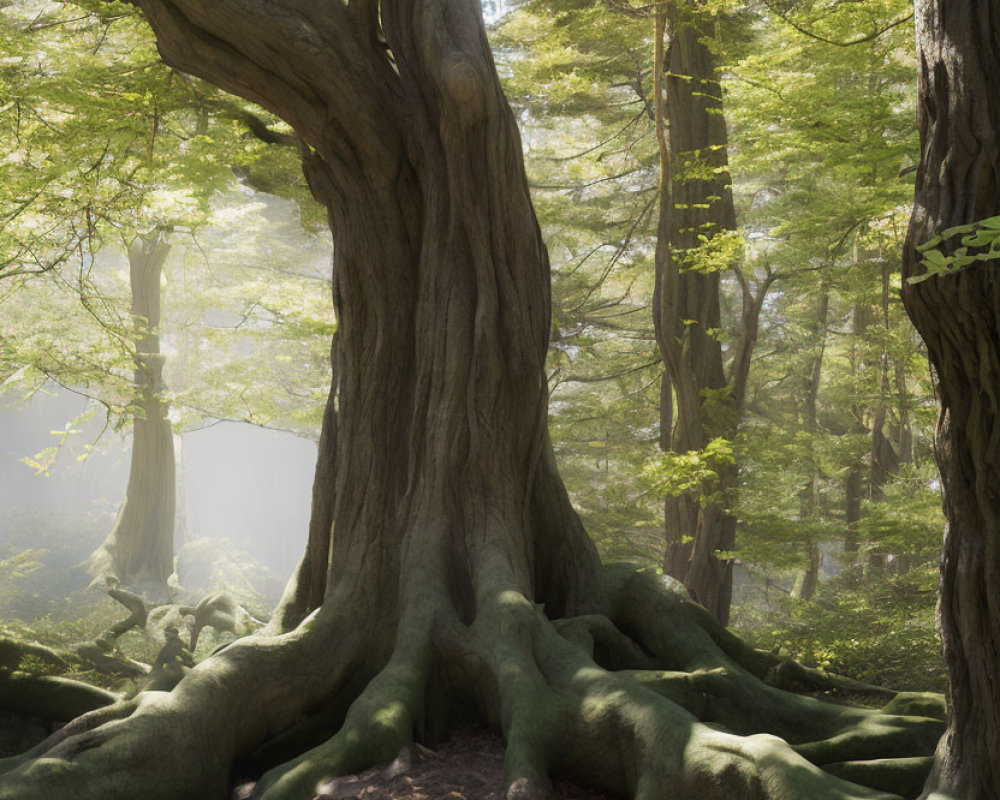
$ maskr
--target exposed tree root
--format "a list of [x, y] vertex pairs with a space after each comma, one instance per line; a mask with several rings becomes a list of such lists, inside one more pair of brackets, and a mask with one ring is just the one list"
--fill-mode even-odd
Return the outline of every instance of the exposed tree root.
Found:
[[118, 695], [83, 682], [57, 676], [36, 676], [0, 673], [0, 708], [49, 720], [67, 721], [98, 708], [109, 705], [119, 699]]
[[[501, 730], [506, 741], [505, 772], [508, 800], [530, 800], [547, 796], [550, 776], [561, 774], [637, 800], [670, 796], [708, 800], [738, 797], [750, 800], [884, 800], [918, 790], [944, 725], [936, 720], [829, 703], [769, 686], [745, 666], [748, 654], [724, 637], [708, 616], [658, 576], [608, 569], [605, 613], [552, 621], [516, 587], [508, 567], [498, 558], [479, 575], [474, 620], [461, 622], [443, 590], [426, 582], [403, 595], [404, 607], [391, 653], [382, 664], [371, 662], [356, 622], [347, 626], [348, 615], [325, 614], [285, 637], [241, 640], [197, 667], [171, 693], [145, 692], [131, 706], [119, 705], [86, 716], [14, 763], [0, 779], [0, 800], [39, 800], [65, 796], [99, 800], [223, 800], [233, 760], [290, 731], [308, 731], [307, 740], [323, 733], [301, 725], [308, 714], [326, 708], [351, 692], [354, 698], [336, 730], [309, 749], [266, 772], [253, 790], [256, 800], [302, 800], [336, 796], [337, 779], [383, 762], [405, 768], [409, 751], [442, 714], [466, 708]], [[360, 688], [357, 675], [371, 675]]]

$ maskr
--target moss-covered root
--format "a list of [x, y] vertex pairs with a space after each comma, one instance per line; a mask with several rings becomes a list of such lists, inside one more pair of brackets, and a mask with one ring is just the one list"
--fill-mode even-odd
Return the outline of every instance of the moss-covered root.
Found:
[[[740, 735], [700, 721], [698, 715], [723, 705], [743, 729], [752, 730], [758, 720], [729, 699], [741, 679], [755, 680], [735, 667], [671, 672], [635, 668], [649, 665], [650, 655], [605, 617], [594, 615], [551, 623], [512, 583], [486, 577], [477, 595], [477, 618], [469, 625], [460, 624], [444, 607], [434, 621], [425, 616], [419, 625], [401, 624], [396, 650], [388, 666], [372, 681], [351, 708], [342, 729], [326, 743], [264, 775], [253, 795], [260, 800], [301, 800], [336, 794], [336, 778], [395, 758], [408, 749], [426, 711], [424, 698], [431, 660], [447, 666], [450, 680], [472, 695], [485, 718], [502, 728], [506, 741], [505, 772], [508, 800], [534, 800], [548, 796], [550, 774], [561, 773], [628, 798], [661, 798], [667, 789], [679, 799], [714, 800], [887, 800], [898, 796], [839, 777], [812, 764], [783, 739], [763, 732]], [[843, 774], [884, 785], [883, 778], [861, 764], [837, 764]], [[595, 654], [613, 652], [620, 671], [609, 671], [595, 662]], [[835, 716], [834, 732], [849, 729], [848, 720]], [[894, 717], [877, 715], [858, 719], [874, 723]], [[891, 730], [873, 733], [873, 738], [892, 737]]]
[[[332, 629], [301, 630], [275, 639], [244, 639], [200, 664], [171, 692], [144, 692], [126, 717], [103, 719], [97, 727], [81, 724], [74, 734], [48, 742], [47, 749], [0, 776], [0, 800], [49, 800], [72, 797], [76, 800], [216, 800], [227, 795], [230, 769], [236, 755], [264, 739], [271, 732], [289, 728], [306, 710], [324, 702], [353, 669], [362, 636], [354, 626]], [[289, 682], [286, 675], [297, 670], [298, 680]], [[308, 670], [300, 669], [303, 662], [314, 666]]]
[[912, 757], [914, 758], [881, 759], [835, 763], [823, 766], [824, 770], [839, 777], [874, 788], [893, 792], [911, 800], [919, 796], [922, 791], [933, 764], [933, 757]]
[[[684, 682], [698, 681], [697, 690], [701, 697], [698, 714], [702, 720], [720, 724], [738, 733], [768, 732], [799, 746], [799, 752], [815, 764], [836, 762], [931, 755], [945, 728], [940, 720], [903, 713], [890, 713], [844, 705], [837, 705], [777, 688], [763, 680], [759, 663], [748, 663], [756, 653], [718, 625], [711, 617], [660, 577], [645, 572], [608, 570], [609, 615], [616, 625], [638, 639], [669, 670], [688, 674]], [[677, 677], [664, 676], [656, 681], [662, 684], [678, 683]], [[654, 689], [678, 691], [677, 686], [663, 685]]]
[[668, 788], [674, 797], [704, 800], [774, 800], [788, 798], [815, 800], [870, 800], [895, 796], [844, 781], [817, 768], [795, 752], [784, 740], [765, 734], [738, 736], [699, 722], [690, 711], [641, 684], [634, 672], [610, 673], [596, 666], [581, 649], [541, 629], [534, 650], [548, 682], [563, 698], [563, 722], [567, 727], [560, 747], [552, 755], [551, 766], [619, 794], [645, 800], [663, 797]]
[[58, 676], [37, 676], [13, 674], [0, 672], [0, 708], [49, 720], [62, 721], [72, 720], [78, 716], [113, 703], [119, 699], [118, 695], [86, 683]]
[[[428, 581], [413, 581], [405, 592], [392, 655], [352, 703], [339, 730], [327, 742], [266, 773], [254, 789], [256, 800], [300, 800], [337, 795], [336, 779], [407, 753], [415, 735], [439, 709], [424, 694], [441, 682], [505, 734], [507, 800], [539, 800], [549, 794], [549, 775], [560, 773], [635, 800], [655, 800], [667, 795], [684, 800], [885, 800], [898, 797], [880, 790], [897, 776], [914, 782], [923, 763], [898, 761], [902, 757], [926, 756], [941, 722], [832, 705], [784, 692], [764, 684], [731, 659], [700, 622], [701, 617], [660, 585], [642, 611], [621, 611], [629, 592], [619, 593], [607, 615], [595, 614], [554, 623], [520, 590], [505, 558], [493, 553], [476, 576], [475, 617], [469, 624], [460, 621], [445, 592]], [[337, 638], [323, 617], [323, 635], [302, 631], [271, 639], [242, 640], [195, 668], [172, 693], [143, 693], [129, 716], [106, 720], [51, 743], [46, 752], [0, 777], [0, 800], [43, 800], [72, 796], [80, 800], [200, 800], [224, 796], [232, 759], [278, 732], [293, 729], [305, 709], [322, 707], [339, 685], [352, 698], [349, 676], [375, 668], [356, 624]], [[442, 670], [431, 681], [431, 664]]]
[[[628, 564], [613, 564], [605, 566], [603, 577], [606, 592], [613, 600], [609, 613], [615, 620], [637, 628], [634, 632], [644, 639], [651, 634], [649, 620], [678, 622], [678, 635], [695, 631], [701, 633], [702, 651], [693, 655], [700, 657], [709, 653], [704, 647], [710, 640], [713, 653], [720, 654], [769, 686], [793, 692], [831, 692], [874, 697], [889, 701], [898, 694], [897, 690], [870, 684], [801, 664], [790, 658], [755, 649], [723, 626], [702, 607], [691, 601], [684, 587], [674, 579], [646, 570], [637, 570]], [[685, 653], [693, 653], [690, 642]]]
[[252, 796], [253, 800], [306, 800], [318, 796], [336, 796], [338, 777], [365, 770], [372, 765], [405, 758], [411, 747], [415, 720], [421, 716], [426, 671], [398, 656], [379, 675], [374, 678], [350, 708], [343, 726], [332, 738], [298, 757], [267, 772], [256, 785]]
[[42, 756], [64, 740], [74, 736], [78, 736], [109, 722], [128, 717], [138, 706], [140, 698], [132, 698], [95, 709], [75, 718], [29, 750], [19, 755], [0, 760], [0, 774], [12, 771], [33, 759]]

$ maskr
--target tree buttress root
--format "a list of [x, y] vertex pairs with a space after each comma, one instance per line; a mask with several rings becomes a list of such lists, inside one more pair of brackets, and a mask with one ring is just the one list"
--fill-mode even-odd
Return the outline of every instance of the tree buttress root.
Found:
[[477, 575], [476, 618], [463, 623], [446, 594], [424, 586], [403, 606], [391, 654], [383, 664], [372, 658], [362, 626], [333, 602], [291, 634], [240, 641], [198, 666], [171, 692], [146, 692], [134, 701], [87, 714], [24, 756], [0, 761], [0, 800], [135, 800], [221, 800], [228, 796], [232, 763], [253, 753], [272, 760], [283, 751], [285, 760], [266, 771], [253, 790], [255, 800], [306, 800], [335, 794], [336, 778], [408, 755], [415, 743], [447, 727], [447, 715], [463, 708], [501, 730], [506, 741], [505, 770], [508, 800], [545, 798], [551, 774], [559, 774], [635, 800], [662, 798], [773, 800], [884, 800], [918, 793], [944, 726], [940, 720], [835, 704], [785, 690], [781, 685], [860, 691], [865, 687], [753, 650], [716, 623], [674, 584], [654, 574], [620, 567], [605, 568], [605, 613], [552, 621], [518, 589], [512, 573], [499, 558]]

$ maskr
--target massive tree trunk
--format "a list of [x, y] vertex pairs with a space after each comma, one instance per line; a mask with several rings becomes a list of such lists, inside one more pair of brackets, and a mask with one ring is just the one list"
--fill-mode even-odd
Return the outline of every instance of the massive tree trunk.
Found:
[[175, 503], [175, 467], [173, 433], [168, 417], [169, 405], [163, 398], [163, 357], [160, 351], [161, 275], [170, 247], [157, 232], [135, 239], [128, 247], [132, 313], [135, 329], [135, 366], [134, 379], [136, 412], [134, 416], [130, 469], [126, 492], [114, 526], [100, 549], [92, 555], [89, 564], [93, 573], [113, 576], [123, 583], [158, 596], [165, 594], [167, 581], [173, 570]]
[[310, 147], [305, 166], [314, 191], [328, 204], [336, 246], [333, 287], [338, 323], [331, 413], [337, 432], [322, 450], [332, 458], [315, 488], [331, 502], [332, 540], [318, 527], [308, 556], [327, 568], [319, 610], [288, 634], [239, 640], [196, 667], [169, 693], [155, 692], [81, 718], [25, 756], [0, 764], [0, 800], [39, 800], [71, 796], [85, 800], [220, 800], [227, 796], [234, 762], [260, 776], [251, 796], [265, 800], [303, 800], [336, 794], [336, 777], [405, 755], [411, 746], [472, 715], [505, 735], [507, 798], [543, 797], [549, 773], [558, 771], [624, 796], [726, 799], [886, 800], [884, 770], [871, 770], [870, 759], [890, 758], [890, 770], [919, 780], [943, 726], [934, 720], [828, 704], [774, 686], [864, 689], [748, 648], [688, 599], [675, 582], [629, 568], [602, 568], [560, 482], [547, 434], [544, 362], [549, 328], [548, 263], [529, 199], [516, 125], [500, 89], [476, 0], [141, 1], [168, 62], [263, 103], [292, 123]]
[[[904, 305], [927, 345], [940, 406], [936, 450], [944, 488], [944, 508], [947, 520], [941, 570], [939, 625], [950, 675], [952, 718], [925, 796], [985, 800], [1000, 797], [1000, 466], [1000, 275], [996, 262], [975, 262], [959, 271], [904, 285]], [[922, 151], [916, 181], [915, 205], [905, 251], [904, 280], [924, 273], [916, 247], [949, 228], [1000, 215], [1000, 8], [989, 0], [958, 2], [923, 0], [916, 5], [919, 76], [918, 116]], [[941, 243], [946, 254], [961, 245], [957, 236]]]

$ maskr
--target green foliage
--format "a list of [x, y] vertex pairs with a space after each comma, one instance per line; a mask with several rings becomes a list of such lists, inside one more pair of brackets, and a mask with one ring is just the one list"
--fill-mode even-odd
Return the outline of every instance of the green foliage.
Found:
[[0, 580], [8, 583], [16, 580], [41, 568], [43, 564], [41, 559], [45, 554], [46, 550], [28, 549], [13, 554], [9, 557], [0, 560]]
[[[755, 425], [745, 427], [737, 440], [736, 448], [741, 466], [741, 482], [737, 511], [739, 539], [738, 562], [758, 576], [783, 575], [805, 564], [807, 545], [832, 538], [844, 529], [819, 506], [804, 515], [802, 495], [812, 469], [818, 468], [820, 472], [833, 472], [836, 463], [827, 455], [828, 448], [835, 445], [834, 437], [828, 436], [818, 443], [807, 433], [774, 426]], [[823, 488], [830, 492], [837, 491], [831, 486]]]
[[925, 691], [945, 691], [947, 674], [934, 624], [938, 571], [929, 564], [900, 574], [868, 574], [863, 580], [852, 574], [845, 574], [826, 583], [822, 594], [815, 602], [794, 601], [782, 593], [765, 593], [752, 603], [744, 603], [734, 609], [734, 622], [741, 634], [757, 647], [790, 656], [807, 664], [888, 688]]
[[689, 249], [678, 255], [681, 271], [691, 271], [705, 274], [728, 271], [743, 261], [746, 245], [745, 235], [742, 230], [716, 232], [712, 235], [700, 234], [698, 238], [701, 244], [697, 247]]
[[[204, 414], [316, 431], [327, 380], [326, 337], [331, 328], [330, 296], [321, 283], [325, 270], [303, 262], [303, 248], [329, 246], [301, 229], [304, 220], [311, 228], [321, 216], [303, 184], [296, 148], [269, 144], [260, 139], [292, 142], [290, 132], [266, 113], [162, 64], [145, 21], [136, 9], [122, 4], [50, 4], [31, 1], [0, 9], [0, 91], [6, 112], [0, 118], [5, 147], [0, 162], [0, 219], [0, 382], [0, 390], [36, 392], [51, 380], [96, 399], [105, 409], [109, 426], [118, 429], [141, 412], [132, 383], [137, 342], [147, 326], [130, 312], [129, 272], [122, 253], [136, 237], [157, 234], [173, 246], [164, 281], [164, 312], [159, 333], [167, 350], [167, 385], [182, 373], [189, 388], [202, 383], [211, 389], [200, 396], [190, 388], [179, 399], [188, 405], [183, 425]], [[245, 380], [236, 387], [231, 377], [196, 374], [192, 364], [172, 364], [172, 336], [184, 339], [189, 357], [193, 342], [251, 356], [241, 364], [274, 365], [254, 382], [255, 398], [247, 397]], [[252, 186], [276, 186], [299, 202], [293, 233], [284, 219], [237, 182], [236, 173]], [[27, 461], [44, 474], [75, 426], [71, 424], [52, 446]], [[236, 336], [213, 335], [235, 326], [211, 324], [222, 316], [242, 319]], [[265, 398], [279, 383], [286, 398], [276, 406]], [[315, 388], [300, 396], [283, 390], [296, 382]], [[204, 256], [211, 241], [225, 248], [223, 256]], [[176, 282], [169, 272], [183, 262], [184, 275]], [[270, 336], [275, 344], [269, 358], [262, 357]]]
[[859, 525], [861, 540], [905, 563], [936, 569], [945, 522], [942, 509], [940, 482], [935, 464], [929, 459], [916, 464], [906, 464], [884, 490], [883, 495], [878, 501], [870, 500], [865, 505], [865, 513]]
[[[956, 226], [948, 229], [924, 243], [917, 248], [923, 257], [920, 263], [926, 268], [924, 273], [908, 278], [910, 283], [918, 283], [935, 276], [951, 274], [978, 263], [1000, 260], [1000, 216], [994, 216], [968, 225]], [[952, 240], [959, 236], [959, 247], [954, 247]], [[948, 247], [948, 254], [943, 248]]]
[[648, 462], [643, 471], [643, 478], [660, 495], [687, 495], [695, 499], [700, 504], [725, 502], [720, 486], [720, 473], [736, 464], [732, 443], [724, 438], [720, 437], [710, 441], [703, 449], [684, 452], [665, 452]]

